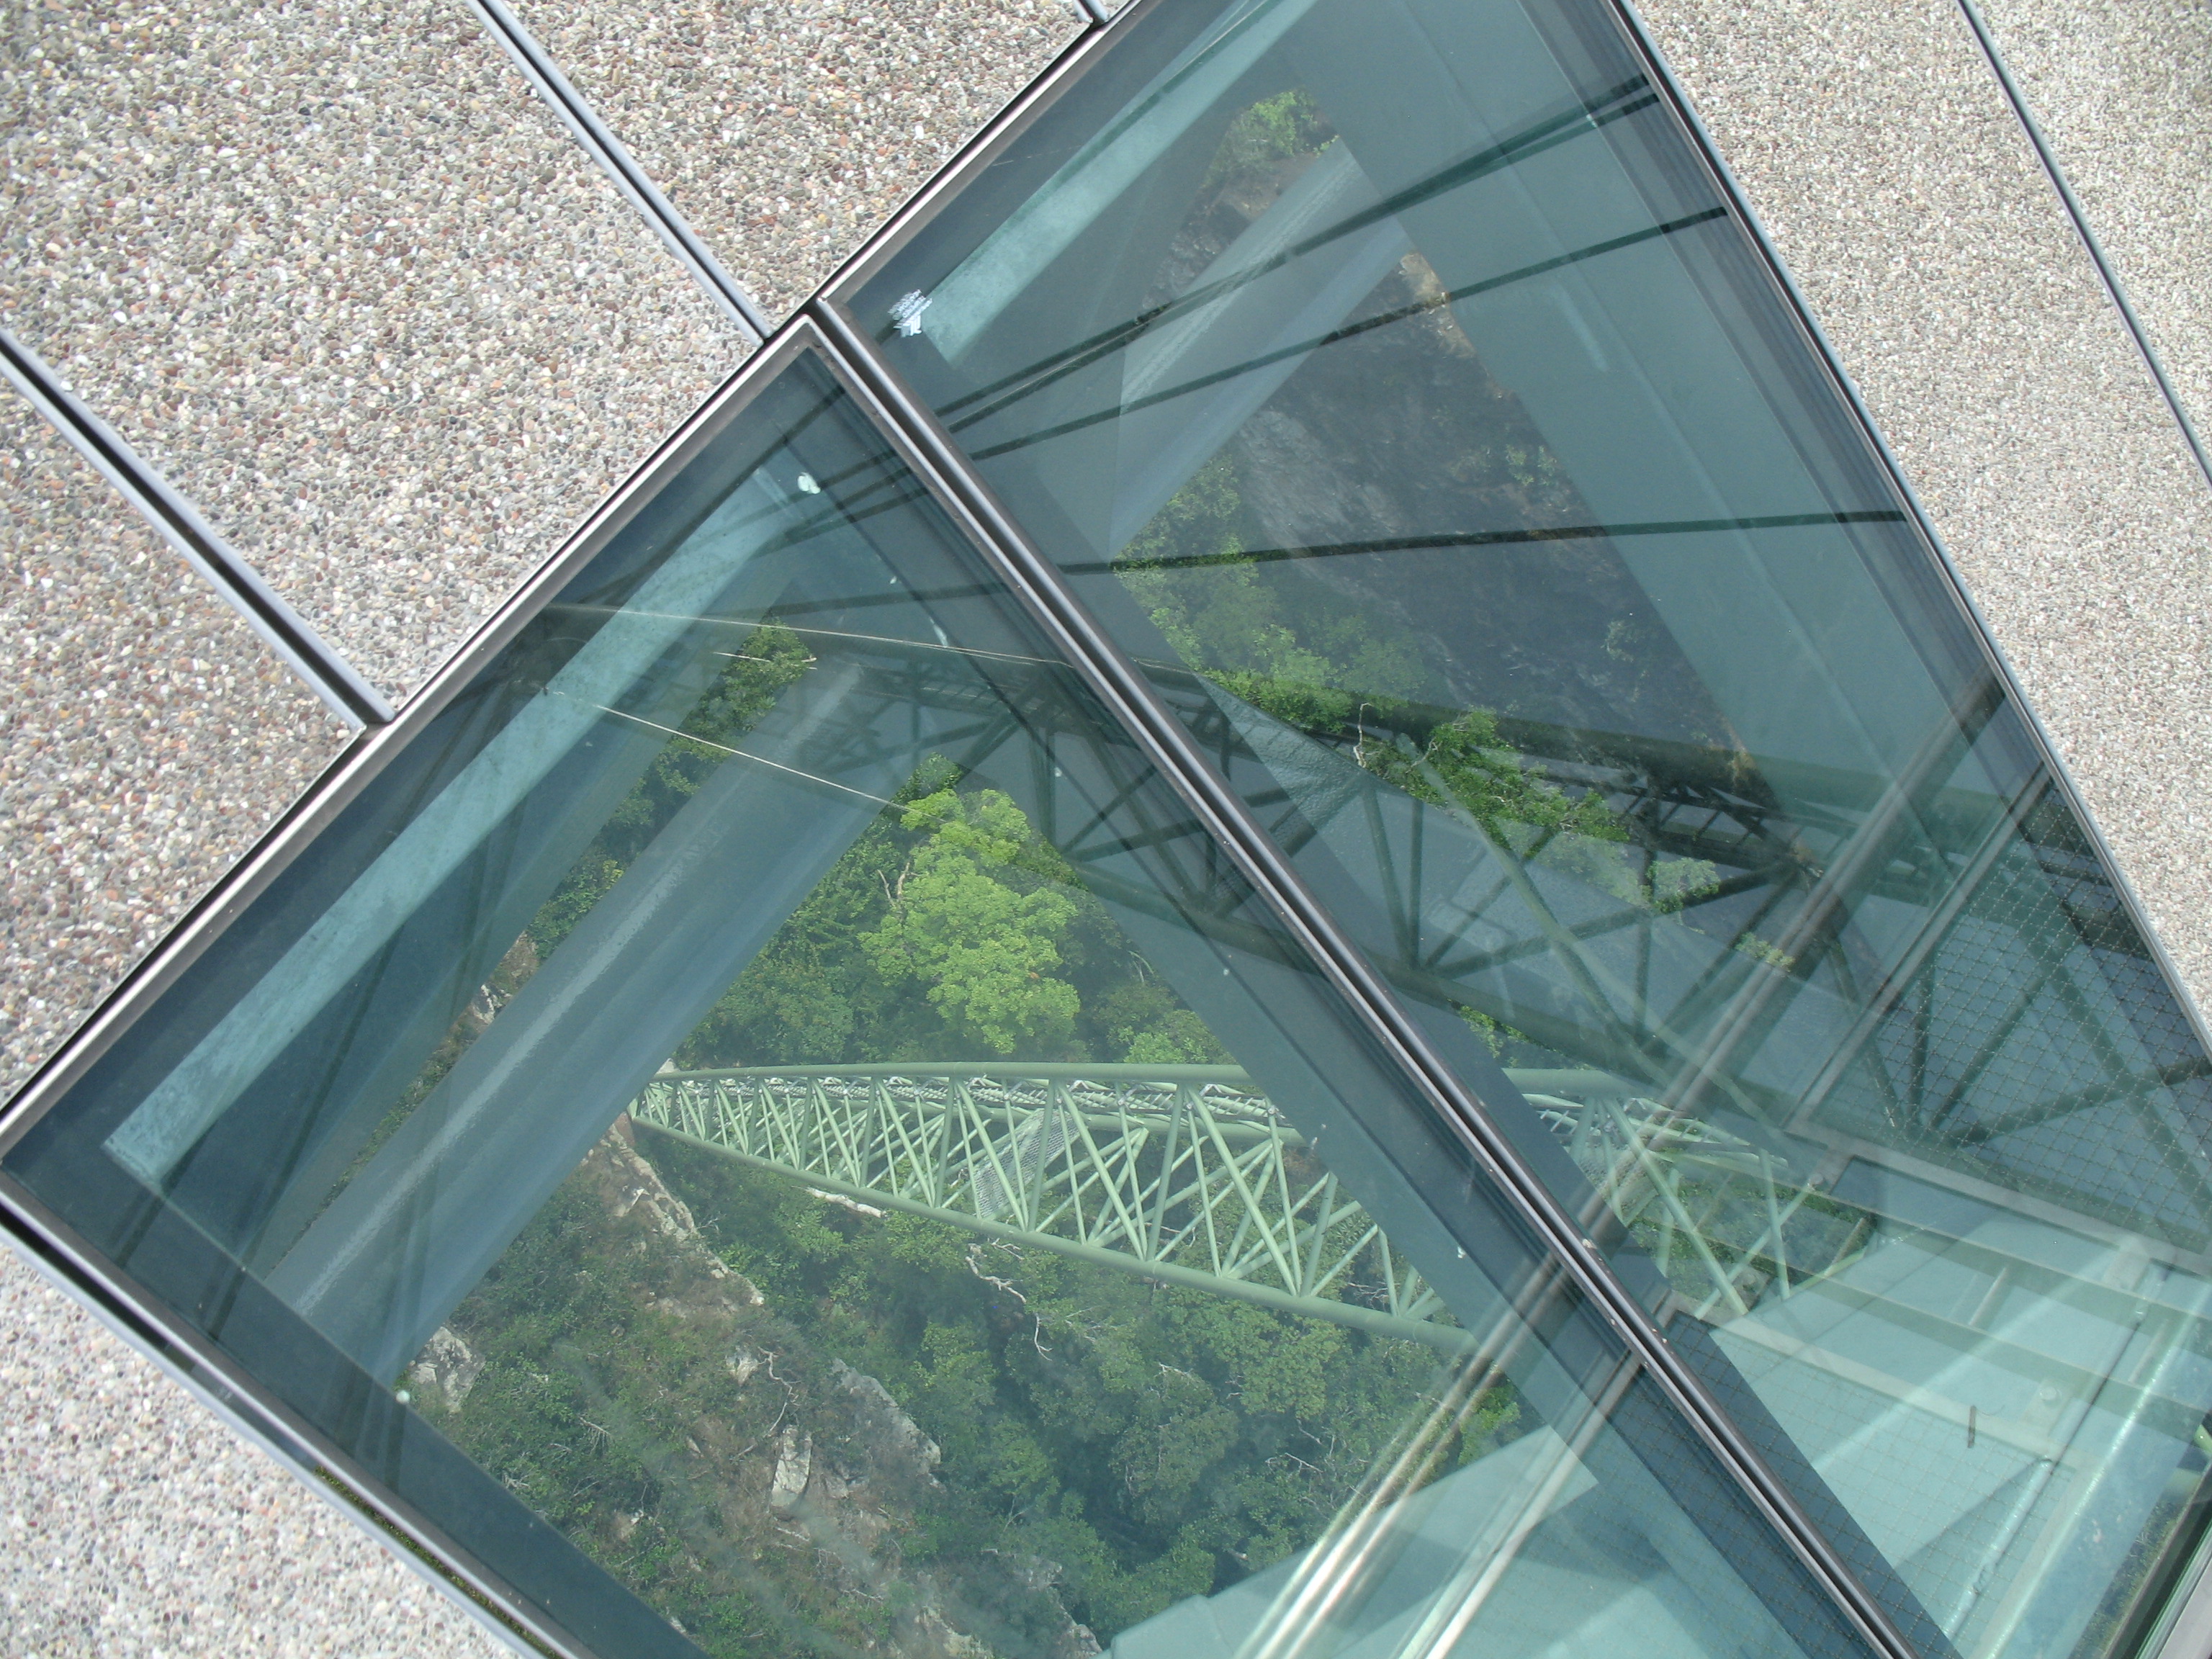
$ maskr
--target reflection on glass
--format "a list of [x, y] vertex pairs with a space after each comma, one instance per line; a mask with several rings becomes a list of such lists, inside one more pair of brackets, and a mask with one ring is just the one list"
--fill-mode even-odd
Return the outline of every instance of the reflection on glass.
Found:
[[1183, 717], [1535, 1164], [1568, 1199], [1923, 1651], [2048, 1656], [2129, 1651], [2144, 1638], [2202, 1533], [2212, 1387], [2212, 1184], [2206, 1055], [1905, 514], [1658, 92], [1595, 0], [1243, 0], [1158, 8], [848, 297], [850, 307]]
[[604, 1653], [1249, 1656], [1599, 1652], [1850, 1655], [1855, 1639], [1600, 1322], [1528, 1241], [1128, 741], [1036, 639], [817, 364], [802, 356], [707, 446], [477, 679], [394, 758], [9, 1158], [7, 1168], [461, 1545]]

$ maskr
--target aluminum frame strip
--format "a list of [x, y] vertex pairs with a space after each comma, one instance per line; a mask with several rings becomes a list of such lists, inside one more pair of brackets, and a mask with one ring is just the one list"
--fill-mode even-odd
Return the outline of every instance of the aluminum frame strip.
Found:
[[0, 329], [0, 374], [84, 458], [352, 731], [385, 725], [395, 718], [394, 709], [377, 687], [319, 635], [201, 516], [191, 503], [68, 389], [64, 382], [30, 347]]
[[222, 1355], [82, 1245], [70, 1230], [9, 1177], [0, 1176], [0, 1249], [15, 1249], [33, 1257], [34, 1270], [83, 1304], [94, 1317], [158, 1366], [223, 1422], [256, 1444], [319, 1497], [339, 1508], [352, 1523], [379, 1535], [376, 1540], [459, 1604], [489, 1633], [519, 1654], [555, 1654], [558, 1659], [602, 1659], [561, 1630], [534, 1616], [524, 1601], [475, 1564], [469, 1554], [387, 1493]]
[[2166, 1632], [2154, 1648], [2147, 1645], [2142, 1659], [2204, 1659], [2212, 1653], [2212, 1556], [2209, 1554], [2192, 1580], [2187, 1579], [2175, 1592], [2176, 1605], [2169, 1610]]
[[611, 179], [624, 198], [645, 218], [671, 252], [750, 345], [760, 345], [775, 327], [744, 289], [724, 269], [698, 235], [502, 0], [468, 0], [479, 20], [561, 119], [573, 137]]
[[2212, 461], [2118, 276], [2001, 52], [1975, 0], [1958, 0], [1960, 9], [2012, 108], [2046, 177], [2055, 191], [2133, 342], [2208, 483], [2212, 485]]
[[1528, 1167], [1480, 1100], [1435, 1052], [1357, 945], [1346, 937], [1245, 805], [1214, 771], [1188, 731], [994, 498], [931, 413], [913, 398], [866, 335], [830, 301], [817, 297], [807, 307], [878, 421], [901, 435], [919, 472], [957, 506], [1000, 575], [1030, 609], [1049, 636], [1187, 801], [1382, 1045], [1463, 1138], [1517, 1212], [1644, 1366], [1752, 1501], [1875, 1650], [1893, 1659], [1918, 1659], [1911, 1645], [1636, 1299], [1568, 1211]]

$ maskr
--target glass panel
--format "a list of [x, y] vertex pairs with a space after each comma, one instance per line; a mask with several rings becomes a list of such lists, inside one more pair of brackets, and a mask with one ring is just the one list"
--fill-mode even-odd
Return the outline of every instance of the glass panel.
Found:
[[1838, 1615], [1400, 1079], [1080, 683], [1048, 652], [820, 365], [802, 355], [693, 459], [480, 677], [392, 760], [7, 1158], [6, 1169], [431, 1521], [604, 1653], [1119, 1656], [1857, 1653]]
[[1923, 1651], [2050, 1656], [2127, 1650], [2201, 1528], [2212, 1397], [2212, 1186], [2206, 1056], [1915, 529], [1689, 142], [1597, 0], [1242, 0], [1158, 8], [849, 296], [849, 307], [1209, 750], [1540, 1171], [1576, 1206]]

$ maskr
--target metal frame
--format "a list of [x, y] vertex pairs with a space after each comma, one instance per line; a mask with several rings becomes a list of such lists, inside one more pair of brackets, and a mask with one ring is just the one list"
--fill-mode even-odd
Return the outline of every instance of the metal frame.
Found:
[[31, 348], [0, 329], [0, 374], [27, 399], [67, 442], [106, 479], [329, 708], [355, 732], [392, 721], [395, 712], [377, 688], [330, 645], [125, 441], [90, 411]]
[[2165, 369], [2142, 322], [2092, 228], [2085, 210], [2065, 177], [2021, 90], [2014, 80], [1975, 0], [1957, 0], [1962, 15], [2005, 94], [2046, 177], [2056, 191], [2108, 295], [2118, 311], [2132, 342], [2179, 428], [2202, 475], [2212, 484], [2212, 461]]
[[[969, 469], [934, 416], [907, 392], [865, 337], [831, 301], [818, 295], [807, 307], [878, 422], [900, 435], [919, 474], [951, 500], [999, 574], [1196, 814], [1388, 1054], [1410, 1078], [1583, 1294], [1605, 1318], [1747, 1496], [1876, 1651], [1892, 1659], [1917, 1659], [1913, 1649], [1687, 1364], [1678, 1356], [1651, 1315], [1616, 1276], [1576, 1216], [1553, 1195], [1521, 1158], [1481, 1102], [1434, 1050], [1380, 975], [1309, 890], [1301, 878], [1137, 667], [1060, 583], [1050, 563]], [[1141, 15], [1163, 0], [1146, 0], [1131, 12]]]
[[[673, 473], [801, 351], [817, 351], [965, 530], [1074, 668], [1127, 726], [1385, 1048], [1439, 1109], [1577, 1287], [1605, 1313], [1633, 1364], [1646, 1370], [1863, 1635], [1887, 1659], [1912, 1659], [1912, 1649], [1584, 1236], [1581, 1221], [1551, 1195], [1325, 911], [1137, 668], [1065, 588], [1051, 565], [973, 472], [932, 414], [912, 398], [834, 297], [850, 292], [1097, 58], [1112, 34], [1166, 0], [1139, 0], [1109, 19], [1101, 0], [1078, 0], [1093, 21], [1030, 87], [850, 258], [800, 313], [774, 331], [499, 0], [471, 0], [514, 58], [678, 256], [738, 324], [766, 343], [620, 488], [396, 716], [380, 721], [135, 972], [0, 1115], [0, 1153], [46, 1111], [114, 1039]], [[250, 1424], [257, 1418], [341, 1474], [362, 1502], [505, 1609], [515, 1601], [461, 1549], [406, 1513], [395, 1497], [327, 1453], [250, 1378], [146, 1298], [11, 1180], [0, 1178], [0, 1202], [14, 1224], [68, 1263], [72, 1275], [222, 1382]], [[1905, 501], [2016, 703], [2033, 720], [2009, 670], [1898, 465], [1627, 0], [1608, 2], [1746, 226], [1833, 382]], [[2058, 763], [2046, 733], [2033, 726], [2039, 744], [2171, 985], [2177, 981], [2130, 890]], [[162, 486], [149, 501], [175, 503], [168, 516], [132, 498], [173, 541], [198, 518]], [[567, 1655], [584, 1650], [516, 1609], [533, 1638]], [[87, 412], [74, 442], [100, 465], [93, 435], [106, 434]], [[281, 652], [287, 648], [244, 598], [232, 598]], [[180, 542], [179, 550], [205, 571], [214, 562]]]
[[502, 0], [468, 0], [483, 24], [562, 122], [576, 142], [604, 170], [623, 196], [647, 220], [670, 252], [751, 345], [760, 343], [775, 328], [754, 300], [719, 263], [708, 247]]
[[[410, 703], [404, 714], [343, 757], [301, 810], [268, 838], [29, 1083], [0, 1119], [2, 1156], [363, 786], [629, 518], [650, 493], [742, 405], [740, 395], [811, 345], [818, 350], [1081, 675], [1170, 781], [1384, 1048], [1413, 1079], [1616, 1333], [1865, 1638], [1887, 1659], [1916, 1659], [1909, 1644], [1602, 1258], [1579, 1224], [1522, 1163], [1479, 1102], [1435, 1053], [1353, 945], [1343, 936], [1140, 673], [1058, 581], [1054, 571], [970, 471], [930, 413], [915, 404], [827, 295], [851, 288], [1098, 58], [1109, 38], [1165, 1], [1138, 0], [1107, 26], [1087, 30], [864, 247], [638, 471]], [[290, 1414], [192, 1336], [148, 1309], [149, 1320], [234, 1382], [239, 1395], [281, 1423]], [[466, 1559], [377, 1486], [357, 1487], [441, 1559]], [[67, 1231], [13, 1182], [0, 1177], [0, 1202], [48, 1238]], [[80, 1246], [70, 1253], [94, 1281], [114, 1287], [128, 1279]], [[476, 1569], [471, 1577], [511, 1606], [510, 1595]], [[313, 1445], [320, 1438], [301, 1424], [292, 1431]]]

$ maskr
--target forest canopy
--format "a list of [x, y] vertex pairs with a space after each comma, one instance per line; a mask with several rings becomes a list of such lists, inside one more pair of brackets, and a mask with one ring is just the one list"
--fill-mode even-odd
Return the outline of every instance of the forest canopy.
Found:
[[[1186, 1596], [1213, 1594], [1310, 1546], [1450, 1382], [1434, 1348], [1136, 1277], [931, 1219], [841, 1200], [638, 1127], [634, 1147], [604, 1142], [452, 1318], [412, 1372], [422, 1409], [501, 1480], [720, 1656], [786, 1654], [802, 1645], [966, 1654], [948, 1631], [994, 1652], [1071, 1659]], [[933, 756], [863, 830], [672, 1057], [679, 1069], [966, 1059], [1218, 1064], [1231, 1060], [1011, 797]], [[495, 990], [549, 957], [715, 770], [812, 660], [796, 633], [759, 627], [536, 916]], [[1431, 1474], [1455, 1467], [1514, 1433], [1518, 1408], [1498, 1383], [1425, 1450]]]

